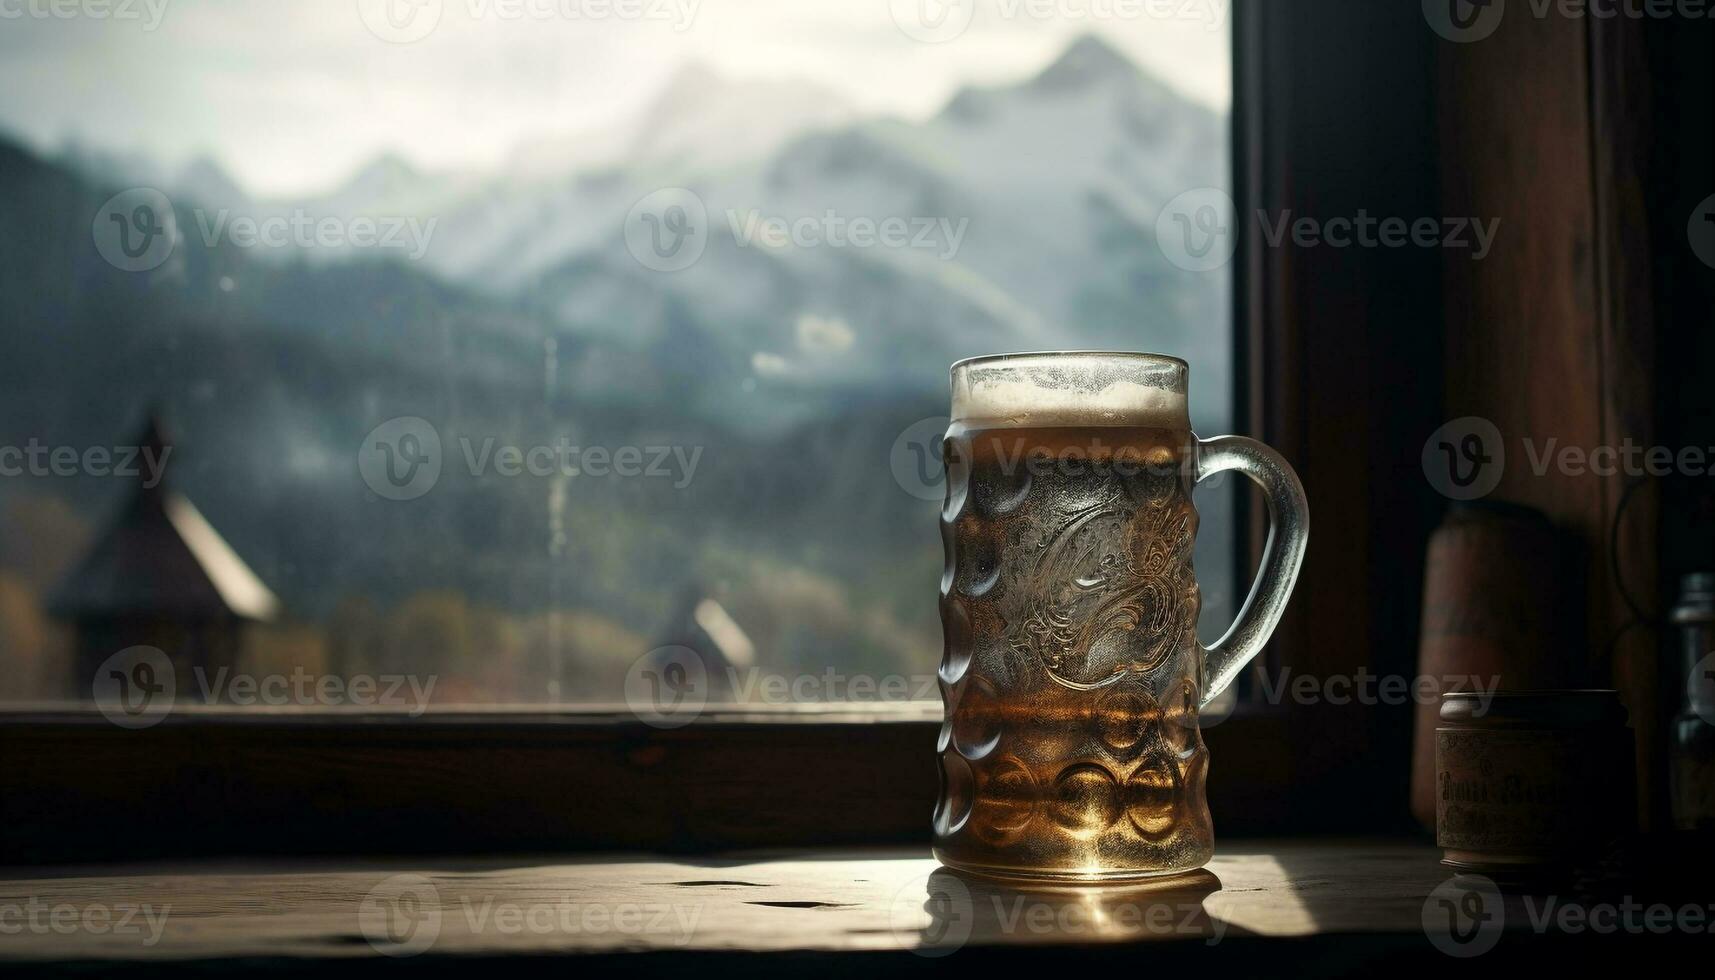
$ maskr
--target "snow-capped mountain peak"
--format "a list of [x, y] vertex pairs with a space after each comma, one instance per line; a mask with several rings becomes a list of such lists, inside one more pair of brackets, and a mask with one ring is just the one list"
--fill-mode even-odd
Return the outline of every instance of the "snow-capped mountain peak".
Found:
[[221, 206], [229, 206], [249, 199], [249, 195], [211, 155], [200, 155], [187, 162], [178, 172], [173, 181], [174, 191], [194, 201]]
[[767, 156], [792, 139], [807, 132], [847, 124], [857, 116], [851, 106], [835, 92], [802, 79], [730, 79], [694, 62], [675, 73], [640, 117], [630, 148], [629, 163], [676, 165], [706, 171]]
[[382, 154], [363, 165], [332, 196], [344, 198], [381, 198], [395, 195], [416, 185], [423, 178], [419, 170], [397, 153]]
[[1093, 34], [1086, 34], [1079, 37], [1030, 83], [1031, 87], [1043, 91], [1061, 91], [1084, 88], [1090, 85], [1115, 81], [1135, 81], [1143, 76], [1142, 71], [1119, 50], [1106, 41]]

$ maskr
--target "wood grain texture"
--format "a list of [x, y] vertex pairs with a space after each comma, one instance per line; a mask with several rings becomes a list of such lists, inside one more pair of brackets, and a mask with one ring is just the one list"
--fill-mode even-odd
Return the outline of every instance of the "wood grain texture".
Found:
[[1449, 418], [1478, 414], [1499, 427], [1508, 452], [1503, 475], [1493, 497], [1539, 506], [1555, 519], [1590, 533], [1599, 527], [1603, 493], [1600, 481], [1532, 470], [1522, 440], [1540, 448], [1553, 438], [1562, 446], [1593, 447], [1601, 443], [1603, 417], [1590, 118], [1584, 21], [1561, 17], [1505, 19], [1493, 36], [1475, 43], [1442, 46], [1443, 203], [1446, 212], [1501, 220], [1493, 251], [1483, 261], [1446, 261], [1446, 410]]
[[[175, 961], [247, 958], [327, 959], [675, 951], [879, 951], [950, 945], [1082, 945], [1181, 940], [1213, 945], [1241, 936], [1289, 938], [1329, 934], [1391, 933], [1421, 939], [1423, 899], [1447, 876], [1428, 847], [1388, 842], [1238, 842], [1223, 846], [1205, 872], [1138, 887], [1017, 889], [969, 878], [952, 887], [924, 850], [738, 854], [693, 861], [627, 856], [566, 860], [452, 861], [350, 865], [190, 864], [108, 869], [58, 868], [51, 876], [0, 872], [0, 909], [32, 909], [45, 926], [0, 930], [0, 961]], [[135, 913], [124, 932], [88, 927], [83, 915], [93, 909]], [[936, 927], [955, 920], [969, 924], [947, 938]]]
[[685, 850], [782, 844], [868, 843], [926, 836], [935, 783], [933, 746], [939, 706], [906, 706], [878, 721], [873, 711], [714, 713], [683, 729], [663, 730], [602, 712], [518, 713], [363, 714], [177, 710], [156, 727], [134, 731], [115, 728], [93, 712], [0, 719], [0, 753], [9, 761], [0, 779], [0, 816], [12, 830], [0, 845], [5, 861], [136, 859], [159, 855], [258, 853], [384, 853], [601, 848]]
[[1619, 635], [1631, 618], [1612, 571], [1616, 568], [1649, 609], [1656, 606], [1657, 494], [1640, 491], [1629, 508], [1615, 554], [1611, 534], [1622, 499], [1638, 476], [1559, 466], [1552, 454], [1568, 448], [1587, 455], [1603, 447], [1652, 446], [1655, 438], [1655, 323], [1651, 281], [1652, 232], [1646, 191], [1650, 153], [1650, 69], [1635, 18], [1508, 17], [1486, 41], [1442, 46], [1441, 95], [1444, 205], [1448, 213], [1498, 218], [1502, 225], [1491, 254], [1481, 262], [1446, 262], [1446, 417], [1486, 417], [1501, 431], [1506, 454], [1503, 477], [1491, 497], [1535, 506], [1578, 535], [1586, 554], [1573, 568], [1587, 601], [1563, 612], [1583, 620], [1583, 643], [1565, 653], [1561, 684], [1620, 687], [1638, 733], [1641, 814], [1647, 824], [1657, 811], [1660, 710], [1654, 663], [1657, 637], [1645, 630]]
[[[937, 789], [934, 746], [941, 720], [939, 703], [710, 710], [684, 729], [653, 729], [620, 710], [436, 710], [414, 718], [405, 712], [177, 708], [155, 727], [133, 731], [113, 726], [92, 708], [0, 714], [0, 864], [250, 854], [415, 854], [642, 849], [683, 853], [749, 847], [927, 842]], [[1339, 720], [1312, 712], [1290, 723], [1283, 716], [1234, 717], [1204, 732], [1213, 760], [1209, 799], [1221, 832], [1274, 833], [1321, 829], [1318, 814], [1292, 812], [1275, 794], [1293, 739], [1329, 733]]]
[[[1237, 147], [1246, 235], [1239, 252], [1247, 277], [1238, 311], [1249, 340], [1250, 432], [1285, 454], [1304, 482], [1311, 510], [1310, 542], [1295, 595], [1275, 636], [1276, 666], [1323, 681], [1371, 673], [1412, 676], [1424, 545], [1443, 504], [1425, 483], [1418, 460], [1423, 439], [1441, 422], [1440, 257], [1435, 249], [1299, 246], [1289, 237], [1271, 244], [1259, 226], [1264, 222], [1415, 218], [1437, 214], [1433, 38], [1417, 5], [1341, 0], [1294, 4], [1253, 0], [1235, 6]], [[1295, 813], [1313, 814], [1326, 830], [1349, 832], [1405, 825], [1411, 721], [1406, 705], [1314, 712], [1286, 703], [1292, 734], [1279, 793]]]
[[[1651, 185], [1662, 179], [1653, 172], [1655, 70], [1648, 53], [1644, 27], [1634, 19], [1596, 20], [1590, 26], [1592, 135], [1601, 347], [1603, 428], [1606, 444], [1657, 445], [1661, 430], [1656, 424], [1657, 327], [1653, 275], [1656, 231], [1652, 224]], [[1651, 478], [1621, 473], [1603, 479], [1602, 520], [1620, 532], [1603, 538], [1599, 552], [1607, 559], [1601, 571], [1607, 630], [1597, 651], [1598, 665], [1629, 704], [1636, 733], [1640, 818], [1648, 827], [1665, 811], [1662, 781], [1654, 776], [1665, 757], [1664, 718], [1675, 705], [1663, 705], [1657, 657], [1661, 636], [1637, 623], [1621, 589], [1649, 616], [1664, 608], [1657, 575], [1661, 495]]]

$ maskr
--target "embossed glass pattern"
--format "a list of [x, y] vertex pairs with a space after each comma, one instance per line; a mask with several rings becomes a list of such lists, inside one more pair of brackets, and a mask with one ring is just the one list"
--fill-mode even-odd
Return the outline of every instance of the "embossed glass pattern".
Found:
[[[954, 365], [952, 422], [946, 437], [947, 493], [941, 524], [947, 559], [940, 592], [945, 642], [940, 678], [946, 716], [938, 743], [942, 784], [934, 819], [935, 855], [948, 866], [992, 875], [1076, 879], [1128, 878], [1193, 870], [1212, 856], [1214, 833], [1203, 790], [1209, 763], [1198, 725], [1199, 711], [1261, 647], [1274, 627], [1297, 573], [1307, 535], [1306, 506], [1297, 478], [1273, 450], [1237, 436], [1200, 442], [1188, 426], [1186, 364], [1176, 359], [1144, 354], [1066, 353], [984, 357]], [[1200, 600], [1192, 559], [1198, 520], [1191, 492], [1198, 479], [1231, 468], [1257, 479], [1268, 499], [1273, 525], [1258, 581], [1232, 629], [1211, 648], [1201, 647], [1195, 633]]]

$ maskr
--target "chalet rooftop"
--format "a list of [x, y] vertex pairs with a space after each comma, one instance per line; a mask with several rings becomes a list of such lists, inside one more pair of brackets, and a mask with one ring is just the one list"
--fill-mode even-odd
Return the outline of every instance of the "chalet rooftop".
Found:
[[[49, 606], [57, 617], [73, 619], [148, 615], [193, 620], [233, 618], [261, 621], [272, 620], [280, 608], [278, 599], [190, 501], [163, 479], [151, 487], [139, 481], [125, 507], [54, 593]], [[162, 457], [169, 444], [157, 422], [151, 420], [139, 443]]]

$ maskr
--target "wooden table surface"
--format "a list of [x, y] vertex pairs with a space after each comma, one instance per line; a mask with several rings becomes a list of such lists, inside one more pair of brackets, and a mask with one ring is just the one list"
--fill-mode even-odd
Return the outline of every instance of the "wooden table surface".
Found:
[[1207, 870], [1147, 885], [1019, 889], [946, 872], [923, 851], [895, 849], [685, 856], [561, 855], [545, 858], [212, 861], [119, 866], [0, 868], [0, 974], [105, 975], [122, 966], [132, 975], [225, 974], [369, 976], [378, 971], [529, 976], [688, 976], [828, 980], [961, 971], [1061, 977], [1122, 967], [1173, 976], [1214, 969], [1241, 975], [1435, 975], [1508, 976], [1631, 971], [1642, 956], [1703, 958], [1715, 950], [1715, 887], [1686, 889], [1671, 910], [1701, 917], [1666, 928], [1629, 907], [1631, 891], [1541, 896], [1505, 887], [1485, 896], [1441, 867], [1434, 847], [1409, 840], [1222, 841]]
[[338, 962], [356, 957], [523, 956], [656, 951], [912, 951], [933, 955], [965, 947], [1184, 941], [1212, 946], [1239, 937], [1303, 937], [1323, 934], [1386, 933], [1423, 940], [1423, 909], [1427, 894], [1449, 877], [1428, 845], [1397, 842], [1297, 842], [1226, 842], [1207, 871], [1150, 885], [1018, 890], [949, 874], [923, 852], [892, 850], [680, 858], [609, 856], [397, 862], [176, 863], [172, 865], [0, 870], [0, 959], [41, 962], [278, 959]]

